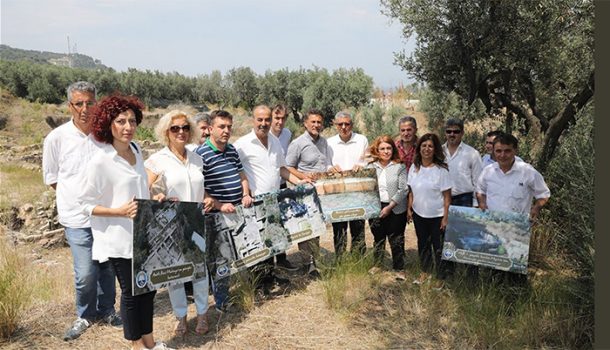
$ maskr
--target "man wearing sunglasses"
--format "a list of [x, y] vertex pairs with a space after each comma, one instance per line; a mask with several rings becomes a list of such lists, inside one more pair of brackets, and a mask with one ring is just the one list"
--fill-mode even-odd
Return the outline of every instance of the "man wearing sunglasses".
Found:
[[[340, 111], [335, 116], [334, 123], [337, 129], [338, 134], [328, 139], [328, 147], [330, 147], [332, 156], [332, 163], [336, 171], [358, 170], [365, 165], [364, 161], [365, 153], [368, 147], [368, 141], [366, 137], [360, 134], [353, 132], [353, 122], [350, 113], [345, 111]], [[364, 220], [353, 220], [348, 222], [337, 222], [332, 224], [333, 229], [335, 253], [337, 257], [344, 253], [346, 249], [347, 237], [347, 229], [349, 225], [352, 237], [352, 249], [357, 249], [361, 254], [365, 254], [366, 246], [364, 240]]]
[[79, 186], [86, 163], [83, 159], [88, 159], [87, 148], [82, 146], [88, 141], [91, 126], [90, 111], [96, 102], [96, 87], [89, 82], [79, 81], [67, 87], [68, 108], [72, 116], [71, 120], [51, 131], [44, 140], [42, 165], [44, 182], [55, 189], [59, 221], [65, 228], [65, 236], [72, 252], [75, 277], [76, 301], [77, 318], [63, 336], [66, 341], [78, 338], [96, 319], [119, 327], [122, 323], [114, 308], [115, 298], [115, 275], [109, 262], [100, 264], [92, 259], [92, 247], [93, 239], [89, 218], [78, 204], [79, 190], [83, 187]]
[[482, 169], [482, 163], [479, 151], [461, 141], [464, 134], [464, 125], [463, 121], [455, 119], [448, 119], [445, 126], [446, 143], [442, 146], [445, 154], [449, 169], [449, 173], [452, 183], [452, 205], [472, 207], [476, 183]]

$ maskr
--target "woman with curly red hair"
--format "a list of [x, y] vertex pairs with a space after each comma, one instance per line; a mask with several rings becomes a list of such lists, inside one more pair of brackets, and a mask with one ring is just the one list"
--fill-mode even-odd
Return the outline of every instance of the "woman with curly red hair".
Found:
[[135, 97], [116, 95], [102, 99], [92, 111], [92, 136], [104, 145], [89, 161], [85, 175], [85, 184], [81, 202], [85, 211], [91, 216], [91, 226], [94, 240], [92, 250], [92, 258], [101, 262], [110, 261], [114, 269], [122, 291], [120, 310], [125, 338], [132, 341], [132, 349], [168, 349], [164, 343], [154, 341], [153, 333], [153, 305], [155, 292], [134, 296], [132, 293], [133, 221], [137, 211], [137, 204], [133, 198], [150, 199], [147, 183], [147, 177], [140, 149], [132, 140], [142, 119], [142, 110], [145, 106]]
[[386, 237], [389, 241], [392, 254], [393, 269], [396, 273], [396, 279], [405, 280], [404, 269], [404, 243], [407, 220], [405, 214], [407, 207], [406, 199], [407, 199], [406, 169], [400, 158], [397, 146], [390, 135], [383, 135], [376, 138], [370, 147], [370, 154], [373, 159], [367, 167], [376, 169], [379, 191], [382, 209], [378, 218], [368, 220], [374, 239], [374, 256], [378, 264], [382, 261], [385, 248]]

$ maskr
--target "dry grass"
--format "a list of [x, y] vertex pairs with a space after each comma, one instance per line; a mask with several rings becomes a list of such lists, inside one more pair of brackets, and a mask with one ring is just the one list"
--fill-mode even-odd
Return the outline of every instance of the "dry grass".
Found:
[[13, 206], [18, 207], [25, 203], [32, 203], [36, 201], [40, 198], [41, 193], [48, 189], [43, 182], [42, 175], [39, 171], [27, 169], [20, 166], [5, 163], [0, 166], [0, 210]]

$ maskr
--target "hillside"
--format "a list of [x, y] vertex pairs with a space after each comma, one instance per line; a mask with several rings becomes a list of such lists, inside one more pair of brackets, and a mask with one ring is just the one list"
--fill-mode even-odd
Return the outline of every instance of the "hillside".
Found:
[[0, 47], [0, 59], [10, 61], [27, 61], [40, 64], [50, 64], [62, 66], [66, 66], [75, 68], [94, 69], [107, 69], [110, 68], [102, 64], [100, 60], [82, 54], [76, 53], [69, 55], [62, 53], [57, 53], [45, 51], [29, 50], [15, 48], [2, 44]]

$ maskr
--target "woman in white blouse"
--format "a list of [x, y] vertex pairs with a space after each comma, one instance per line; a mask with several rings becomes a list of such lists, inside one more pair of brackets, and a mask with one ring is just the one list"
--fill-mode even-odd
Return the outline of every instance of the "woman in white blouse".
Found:
[[[204, 177], [202, 172], [203, 162], [200, 156], [186, 148], [187, 145], [200, 139], [194, 123], [183, 111], [173, 110], [162, 117], [155, 128], [156, 137], [165, 147], [148, 158], [145, 163], [149, 186], [153, 192], [158, 191], [162, 193], [168, 198], [181, 201], [204, 202]], [[173, 311], [178, 321], [174, 330], [176, 336], [184, 336], [187, 331], [187, 299], [184, 284], [170, 285], [168, 289]], [[208, 306], [208, 280], [206, 276], [193, 282], [193, 295], [197, 311], [197, 321], [195, 330], [196, 334], [205, 334], [208, 330], [207, 312]]]
[[[413, 220], [418, 242], [418, 251], [422, 273], [413, 283], [420, 284], [429, 278], [429, 273], [432, 269], [432, 259], [438, 277], [442, 278], [441, 261], [441, 254], [444, 237], [444, 233], [448, 220], [448, 211], [451, 200], [451, 183], [448, 168], [438, 135], [428, 133], [419, 138], [414, 161], [409, 170], [407, 182], [410, 188], [407, 215], [409, 221]], [[442, 282], [438, 282], [435, 288], [442, 288]]]
[[143, 105], [137, 98], [114, 95], [100, 101], [92, 113], [92, 134], [95, 139], [105, 145], [92, 157], [87, 166], [84, 188], [80, 201], [84, 209], [91, 217], [91, 227], [94, 239], [92, 250], [92, 259], [101, 262], [110, 261], [114, 269], [122, 291], [120, 312], [123, 323], [124, 338], [132, 341], [132, 349], [169, 349], [162, 343], [153, 341], [153, 304], [155, 291], [136, 296], [132, 294], [133, 220], [137, 211], [137, 203], [132, 199], [150, 199], [147, 184], [147, 177], [140, 149], [132, 142], [137, 126], [141, 122]]
[[367, 167], [376, 169], [381, 205], [381, 211], [378, 218], [368, 220], [374, 239], [374, 256], [378, 264], [382, 261], [385, 249], [386, 237], [389, 241], [392, 254], [393, 269], [397, 274], [397, 279], [404, 280], [404, 246], [405, 228], [408, 220], [404, 214], [407, 208], [406, 201], [407, 196], [406, 173], [406, 168], [400, 160], [398, 149], [389, 135], [383, 135], [374, 140], [369, 149], [370, 154], [373, 159]]

